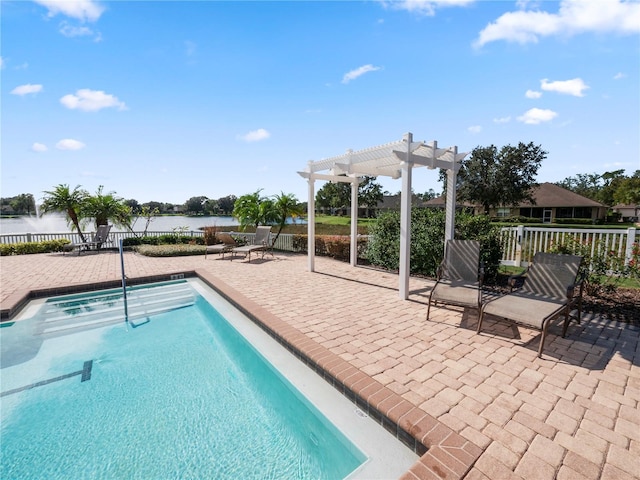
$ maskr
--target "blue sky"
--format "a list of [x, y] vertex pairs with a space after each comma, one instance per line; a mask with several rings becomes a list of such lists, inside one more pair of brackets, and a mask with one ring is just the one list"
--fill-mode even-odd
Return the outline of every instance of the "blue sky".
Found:
[[[79, 185], [93, 193], [99, 185], [125, 199], [182, 203], [192, 196], [220, 197], [245, 194], [263, 188], [263, 194], [292, 193], [304, 202], [308, 183], [296, 173], [308, 162], [398, 140], [411, 131], [415, 140], [438, 141], [438, 145], [470, 152], [474, 147], [535, 142], [549, 153], [538, 174], [538, 181], [558, 181], [577, 174], [625, 169], [628, 175], [640, 167], [640, 3], [636, 1], [480, 1], [476, 0], [324, 2], [114, 1], [1, 1], [1, 197], [32, 193], [38, 199], [58, 184]], [[437, 172], [418, 168], [413, 175], [414, 191], [441, 190]], [[378, 179], [393, 194], [401, 189], [400, 180]]]

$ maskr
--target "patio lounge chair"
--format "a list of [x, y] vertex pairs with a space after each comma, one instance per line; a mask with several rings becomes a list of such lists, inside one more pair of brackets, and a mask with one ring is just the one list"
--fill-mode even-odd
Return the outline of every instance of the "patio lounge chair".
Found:
[[230, 234], [226, 233], [218, 233], [216, 236], [222, 243], [211, 245], [206, 246], [205, 255], [205, 259], [207, 258], [207, 254], [212, 253], [216, 253], [222, 255], [222, 258], [224, 258], [224, 254], [230, 252], [235, 248], [238, 247], [238, 244], [234, 238]]
[[510, 278], [510, 284], [513, 288], [516, 279], [526, 274], [525, 280], [522, 287], [506, 295], [485, 303], [481, 310], [477, 331], [480, 333], [484, 316], [488, 314], [500, 318], [538, 330], [542, 331], [538, 353], [541, 358], [547, 331], [550, 321], [561, 313], [564, 313], [564, 325], [561, 337], [565, 336], [570, 320], [570, 310], [577, 305], [577, 321], [580, 322], [582, 303], [583, 275], [579, 275], [582, 256], [537, 252], [534, 257], [533, 262], [524, 273]]
[[253, 245], [246, 245], [234, 248], [231, 252], [244, 254], [246, 259], [248, 255], [248, 261], [251, 262], [251, 253], [261, 251], [262, 253], [262, 258], [264, 258], [264, 254], [268, 251], [273, 255], [272, 245], [270, 240], [271, 230], [271, 226], [259, 226], [256, 230]]
[[448, 240], [445, 247], [445, 256], [437, 271], [437, 281], [430, 294], [427, 311], [427, 321], [429, 317], [431, 305], [440, 303], [480, 309], [482, 301], [482, 285], [484, 274], [484, 270], [480, 262], [480, 242], [471, 240]]
[[102, 245], [109, 242], [109, 235], [112, 225], [99, 225], [96, 232], [93, 237], [91, 241], [87, 242], [77, 243], [72, 243], [68, 244], [63, 247], [63, 253], [70, 252], [77, 248], [79, 256], [81, 252], [93, 249], [98, 250], [102, 247]]

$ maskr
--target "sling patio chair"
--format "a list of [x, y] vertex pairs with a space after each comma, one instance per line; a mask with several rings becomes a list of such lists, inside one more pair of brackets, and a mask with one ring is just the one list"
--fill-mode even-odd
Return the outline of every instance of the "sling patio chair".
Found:
[[427, 312], [427, 321], [429, 317], [431, 305], [440, 303], [480, 309], [482, 301], [482, 286], [484, 274], [484, 270], [480, 260], [480, 242], [472, 240], [447, 240], [445, 248], [445, 256], [437, 271], [437, 280], [429, 296]]
[[235, 248], [238, 247], [238, 244], [234, 238], [230, 234], [226, 233], [219, 233], [215, 235], [221, 243], [206, 246], [205, 255], [205, 259], [207, 258], [207, 254], [216, 253], [220, 255], [224, 258], [224, 254], [230, 252]]
[[564, 312], [564, 324], [561, 337], [565, 337], [570, 321], [570, 311], [577, 306], [577, 321], [580, 322], [582, 306], [582, 297], [584, 274], [580, 272], [582, 257], [577, 255], [557, 254], [539, 252], [534, 255], [533, 261], [526, 271], [519, 275], [511, 277], [509, 281], [512, 289], [515, 285], [515, 281], [524, 276], [524, 284], [519, 288], [503, 296], [485, 303], [481, 309], [477, 332], [480, 333], [484, 316], [489, 315], [531, 328], [542, 331], [537, 357], [541, 357], [548, 328], [551, 320]]
[[113, 225], [99, 225], [96, 232], [91, 241], [87, 242], [75, 243], [66, 244], [63, 248], [63, 253], [70, 252], [77, 248], [79, 256], [82, 251], [85, 251], [93, 249], [98, 250], [106, 243], [110, 242], [109, 237], [110, 230]]
[[271, 233], [271, 226], [259, 226], [256, 230], [253, 243], [254, 244], [237, 247], [232, 249], [232, 253], [243, 253], [246, 259], [248, 255], [249, 264], [251, 260], [251, 254], [258, 251], [262, 252], [262, 258], [264, 258], [264, 254], [269, 251], [273, 257], [273, 246], [270, 239]]

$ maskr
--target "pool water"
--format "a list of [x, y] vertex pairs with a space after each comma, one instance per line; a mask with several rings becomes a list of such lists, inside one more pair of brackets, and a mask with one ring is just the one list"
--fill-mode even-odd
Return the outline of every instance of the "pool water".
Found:
[[[366, 460], [366, 456], [287, 382], [204, 298], [194, 291], [194, 304], [148, 316], [149, 321], [135, 328], [122, 321], [112, 325], [43, 334], [41, 313], [0, 330], [2, 350], [1, 391], [1, 454], [0, 479], [60, 478], [156, 479], [345, 478]], [[76, 312], [93, 308], [92, 295], [68, 297]]]

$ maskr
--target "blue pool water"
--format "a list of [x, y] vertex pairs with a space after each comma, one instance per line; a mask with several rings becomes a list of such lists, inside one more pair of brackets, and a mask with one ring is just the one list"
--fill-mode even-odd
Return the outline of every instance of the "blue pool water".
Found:
[[[148, 316], [149, 321], [135, 328], [122, 322], [97, 328], [43, 329], [43, 313], [0, 329], [2, 351], [1, 390], [1, 479], [120, 479], [184, 479], [317, 478], [336, 479], [346, 477], [365, 461], [367, 457], [330, 423], [255, 351], [205, 299], [194, 292], [193, 305]], [[70, 317], [99, 309], [91, 294], [71, 296], [65, 304], [72, 307]], [[109, 305], [119, 301], [115, 291]]]

